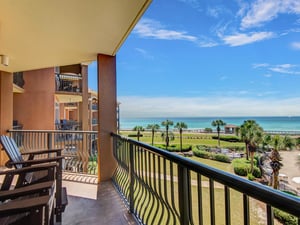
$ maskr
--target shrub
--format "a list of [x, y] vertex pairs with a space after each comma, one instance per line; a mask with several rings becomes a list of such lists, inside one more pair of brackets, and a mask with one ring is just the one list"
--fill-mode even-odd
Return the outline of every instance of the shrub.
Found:
[[231, 161], [229, 157], [227, 155], [223, 154], [212, 154], [212, 158], [217, 161], [228, 163], [232, 162]]
[[238, 164], [240, 165], [235, 165], [234, 168], [234, 173], [240, 176], [246, 176], [248, 173], [248, 167], [242, 164]]
[[205, 145], [196, 145], [196, 148], [199, 150], [205, 151], [209, 151], [210, 147], [209, 147]]
[[204, 131], [206, 133], [212, 133], [213, 129], [212, 131], [212, 128], [205, 128]]
[[[128, 134], [128, 137], [138, 137], [138, 135], [136, 134]], [[140, 134], [139, 137], [143, 137], [143, 134]]]
[[210, 159], [212, 154], [212, 153], [205, 151], [197, 149], [194, 149], [193, 152], [194, 155], [201, 158]]
[[274, 208], [274, 210], [273, 210], [275, 218], [276, 218], [281, 222], [286, 225], [295, 225], [299, 224], [297, 222], [297, 218], [294, 216], [282, 211], [278, 209]]
[[[233, 136], [229, 135], [231, 136], [220, 136], [220, 140], [230, 142], [240, 142], [240, 138], [237, 136]], [[212, 136], [213, 139], [218, 139], [218, 136], [214, 136], [216, 135]]]
[[252, 181], [256, 178], [252, 175], [254, 174], [248, 173], [247, 176], [248, 179]]
[[[174, 145], [169, 145], [168, 149], [166, 149], [166, 145], [164, 144], [155, 144], [155, 148], [156, 147], [166, 150], [167, 150], [171, 152], [180, 152], [180, 147], [179, 143], [178, 145], [172, 144]], [[190, 150], [192, 150], [192, 146], [190, 145], [182, 145], [182, 152], [192, 151]]]
[[254, 166], [252, 174], [254, 177], [259, 178], [261, 177], [261, 171], [258, 167]]
[[[247, 176], [249, 172], [250, 174], [251, 165], [250, 161], [244, 158], [240, 158], [242, 159], [235, 159], [232, 161], [234, 169], [235, 174], [242, 176]], [[259, 168], [255, 166], [256, 162], [255, 158], [254, 160], [254, 164], [253, 171], [252, 175], [257, 178], [260, 178], [261, 176], [261, 172]]]

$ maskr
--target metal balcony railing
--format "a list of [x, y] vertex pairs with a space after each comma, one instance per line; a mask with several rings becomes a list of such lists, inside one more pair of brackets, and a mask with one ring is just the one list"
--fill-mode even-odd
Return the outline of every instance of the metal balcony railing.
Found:
[[300, 224], [300, 198], [290, 195], [255, 182], [208, 166], [181, 156], [162, 150], [140, 142], [112, 134], [113, 138], [113, 150], [114, 156], [118, 162], [118, 166], [113, 178], [113, 182], [123, 197], [131, 213], [135, 215], [140, 224], [173, 224], [188, 225], [197, 224], [201, 225], [232, 224], [241, 225], [267, 224], [270, 225], [274, 224], [274, 211], [281, 210], [291, 215], [295, 216], [295, 224]]
[[79, 74], [56, 74], [56, 91], [69, 92], [77, 93], [81, 93], [82, 91], [82, 87], [81, 89], [82, 83], [81, 85], [82, 80], [82, 76]]
[[41, 130], [9, 130], [10, 135], [16, 142], [21, 151], [42, 149], [63, 148], [63, 152], [62, 153], [65, 157], [63, 166], [63, 170], [70, 172], [88, 174], [97, 174], [97, 151], [98, 153], [97, 145], [98, 137], [97, 132], [91, 131], [63, 131]]

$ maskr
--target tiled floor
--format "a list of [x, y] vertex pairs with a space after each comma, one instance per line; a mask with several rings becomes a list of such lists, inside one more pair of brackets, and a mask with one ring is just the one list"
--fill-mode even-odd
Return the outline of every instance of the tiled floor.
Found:
[[[107, 181], [93, 187], [91, 186], [85, 186], [85, 184], [73, 182], [64, 183], [65, 186], [67, 186], [68, 194], [68, 199], [69, 203], [63, 215], [63, 225], [136, 225], [137, 223], [127, 209], [110, 181]], [[86, 197], [77, 197], [81, 195]]]

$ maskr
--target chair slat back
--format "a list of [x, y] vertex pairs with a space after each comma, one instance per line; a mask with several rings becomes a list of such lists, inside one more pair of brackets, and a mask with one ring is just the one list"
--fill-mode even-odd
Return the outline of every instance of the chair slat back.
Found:
[[[5, 135], [1, 135], [0, 140], [1, 144], [3, 148], [7, 154], [11, 162], [22, 162], [24, 161], [19, 149], [16, 144], [14, 140], [10, 137]], [[16, 163], [15, 168], [22, 168], [22, 166], [21, 164], [17, 164]]]

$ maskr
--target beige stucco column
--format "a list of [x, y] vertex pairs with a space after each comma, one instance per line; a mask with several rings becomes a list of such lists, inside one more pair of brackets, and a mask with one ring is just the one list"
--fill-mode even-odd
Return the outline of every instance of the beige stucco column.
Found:
[[117, 129], [116, 108], [117, 103], [116, 96], [116, 57], [104, 55], [99, 54], [97, 58], [98, 66], [98, 113], [98, 119], [99, 123], [98, 132], [98, 147], [99, 151], [98, 158], [98, 175], [99, 181], [103, 181], [107, 180], [111, 178], [116, 167], [116, 162], [113, 156], [112, 145], [111, 132], [115, 133]]
[[[7, 134], [7, 130], [12, 129], [13, 115], [13, 77], [11, 73], [0, 71], [0, 129], [1, 135], [5, 134], [6, 135]], [[4, 164], [8, 159], [8, 158], [3, 150], [1, 150], [0, 159], [0, 165], [4, 165]]]

